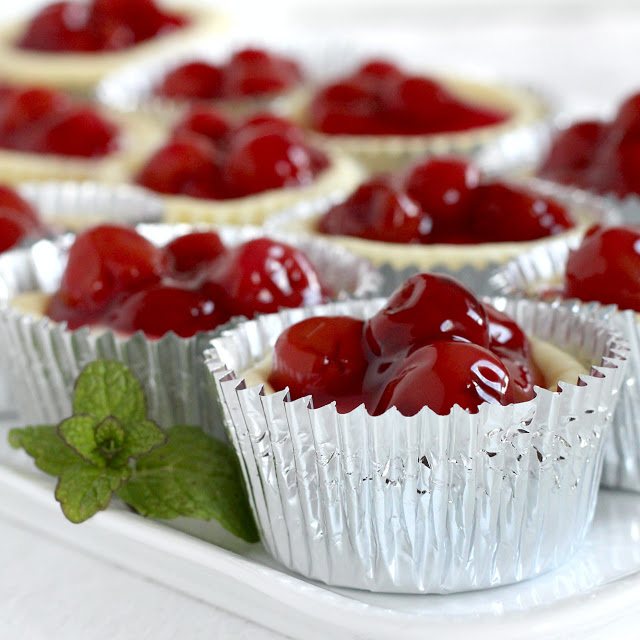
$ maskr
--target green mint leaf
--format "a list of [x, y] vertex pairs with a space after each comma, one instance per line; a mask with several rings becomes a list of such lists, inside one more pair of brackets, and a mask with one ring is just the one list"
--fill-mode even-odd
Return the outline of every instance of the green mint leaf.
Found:
[[94, 417], [90, 415], [75, 415], [61, 422], [58, 428], [58, 432], [61, 438], [81, 456], [87, 461], [101, 468], [105, 467], [107, 463], [105, 457], [99, 449], [95, 437], [96, 421]]
[[78, 523], [82, 522], [94, 515], [97, 511], [105, 509], [108, 505], [114, 492], [118, 490], [131, 474], [131, 470], [128, 466], [119, 469], [99, 468], [87, 462], [81, 462], [64, 470], [60, 476], [54, 497], [60, 502], [64, 514], [71, 522]]
[[109, 416], [97, 425], [94, 430], [94, 436], [96, 445], [102, 454], [107, 457], [111, 457], [123, 450], [125, 439], [125, 432], [119, 420], [113, 416]]
[[37, 467], [45, 473], [55, 476], [59, 476], [68, 468], [78, 463], [81, 459], [77, 452], [68, 446], [58, 434], [56, 425], [42, 425], [29, 427], [11, 429], [9, 433], [9, 442], [14, 449], [23, 448], [27, 454], [33, 458]]
[[220, 524], [232, 533], [250, 542], [258, 542], [259, 536], [244, 490], [240, 469], [234, 452], [223, 443], [209, 436], [197, 427], [180, 425], [169, 429], [166, 444], [139, 458], [131, 479], [119, 490], [118, 495], [138, 512], [149, 517], [169, 519], [181, 516], [218, 520]]
[[146, 404], [142, 386], [124, 363], [117, 361], [99, 360], [91, 363], [82, 371], [76, 382], [73, 403], [74, 415], [81, 414], [91, 415], [99, 422], [110, 416], [115, 417], [122, 425], [125, 430], [133, 423], [146, 420]]
[[126, 430], [124, 453], [130, 458], [136, 458], [148, 452], [165, 443], [167, 439], [167, 435], [155, 422], [146, 420], [130, 424]]

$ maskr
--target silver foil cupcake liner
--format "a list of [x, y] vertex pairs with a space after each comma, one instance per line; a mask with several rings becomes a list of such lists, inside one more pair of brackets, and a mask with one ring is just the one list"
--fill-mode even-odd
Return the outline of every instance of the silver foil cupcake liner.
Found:
[[93, 182], [53, 181], [25, 182], [16, 186], [18, 193], [32, 205], [45, 224], [59, 230], [72, 231], [103, 223], [126, 224], [151, 223], [161, 221], [164, 210], [163, 199], [145, 189], [131, 185], [120, 184], [114, 185]]
[[438, 416], [426, 408], [412, 418], [404, 417], [395, 409], [373, 418], [361, 407], [347, 414], [338, 414], [333, 404], [315, 410], [310, 397], [289, 401], [286, 390], [267, 395], [262, 386], [248, 388], [241, 374], [269, 354], [281, 330], [305, 317], [330, 313], [368, 317], [385, 303], [377, 299], [289, 311], [261, 317], [226, 330], [214, 339], [206, 361], [218, 388], [230, 439], [238, 454], [264, 544], [275, 559], [293, 571], [326, 584], [385, 592], [446, 593], [486, 588], [523, 580], [557, 567], [575, 551], [583, 539], [593, 515], [600, 478], [603, 448], [626, 363], [624, 341], [581, 312], [529, 301], [493, 300], [497, 307], [512, 315], [527, 331], [559, 345], [583, 361], [599, 363], [577, 385], [560, 383], [561, 393], [538, 389], [535, 400], [508, 406], [484, 404], [476, 415], [455, 407], [449, 416]]
[[[150, 417], [164, 426], [182, 423], [205, 426], [220, 437], [224, 435], [213, 388], [202, 354], [216, 331], [199, 333], [191, 338], [181, 338], [171, 333], [158, 340], [148, 340], [141, 332], [125, 339], [110, 330], [83, 328], [69, 331], [64, 325], [24, 313], [11, 307], [11, 299], [18, 294], [37, 290], [51, 295], [58, 288], [73, 237], [70, 233], [54, 241], [42, 240], [29, 247], [0, 255], [0, 353], [4, 353], [13, 407], [25, 424], [53, 424], [70, 415], [72, 391], [75, 379], [86, 364], [99, 358], [118, 359], [127, 363], [141, 382], [146, 392]], [[233, 227], [218, 229], [224, 244], [232, 246], [253, 238], [266, 235], [293, 244], [303, 250], [322, 275], [329, 286], [343, 295], [370, 295], [378, 290], [380, 277], [369, 263], [331, 244], [295, 234], [266, 234], [262, 229]], [[184, 225], [141, 225], [137, 228], [154, 243], [163, 244], [195, 228]]]
[[310, 233], [341, 245], [370, 260], [377, 265], [384, 279], [382, 293], [388, 295], [411, 275], [426, 270], [444, 273], [456, 277], [475, 292], [481, 294], [491, 292], [487, 281], [497, 269], [513, 257], [534, 247], [556, 242], [571, 242], [581, 231], [592, 223], [613, 224], [620, 221], [620, 214], [615, 203], [583, 191], [542, 180], [529, 178], [508, 180], [510, 184], [529, 188], [543, 195], [556, 199], [573, 213], [578, 223], [577, 231], [531, 242], [513, 243], [490, 243], [475, 245], [421, 245], [382, 243], [353, 238], [320, 234], [315, 230], [316, 220], [339, 201], [336, 197], [307, 202], [302, 202], [268, 218], [264, 225], [266, 229], [292, 231]]
[[[603, 485], [612, 488], [640, 491], [640, 317], [632, 310], [622, 311], [611, 305], [603, 306], [596, 302], [587, 303], [572, 299], [568, 300], [557, 300], [556, 304], [579, 313], [589, 313], [619, 331], [630, 344], [630, 362], [612, 427], [612, 436], [608, 441], [605, 451], [602, 481]], [[490, 280], [492, 290], [505, 294], [534, 297], [543, 294], [545, 286], [561, 284], [569, 252], [572, 247], [562, 243], [554, 243], [523, 255], [502, 267]]]

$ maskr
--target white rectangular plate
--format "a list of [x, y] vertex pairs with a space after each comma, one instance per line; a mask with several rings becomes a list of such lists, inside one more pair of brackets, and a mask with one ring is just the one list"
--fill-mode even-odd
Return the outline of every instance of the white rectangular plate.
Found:
[[308, 639], [387, 639], [401, 634], [404, 640], [429, 638], [435, 640], [518, 638], [565, 638], [636, 637], [640, 617], [640, 496], [628, 493], [602, 492], [593, 528], [582, 550], [564, 568], [521, 584], [479, 592], [437, 596], [391, 595], [332, 588], [294, 576], [270, 559], [260, 545], [251, 545], [238, 541], [215, 524], [186, 519], [164, 522], [145, 519], [116, 504], [80, 526], [71, 524], [63, 516], [53, 496], [54, 480], [37, 471], [24, 453], [8, 451], [5, 429], [0, 428], [0, 512], [12, 518], [135, 572], [292, 637]]

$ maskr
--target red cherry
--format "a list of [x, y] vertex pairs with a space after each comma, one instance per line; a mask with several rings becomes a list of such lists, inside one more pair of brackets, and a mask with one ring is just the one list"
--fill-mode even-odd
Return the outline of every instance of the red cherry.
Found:
[[226, 248], [217, 233], [211, 231], [207, 232], [195, 232], [178, 237], [165, 246], [165, 251], [171, 257], [174, 271], [180, 274], [192, 272], [205, 265], [209, 265], [226, 252]]
[[379, 415], [394, 406], [405, 416], [415, 415], [426, 405], [439, 415], [447, 415], [455, 404], [472, 413], [476, 412], [479, 405], [485, 402], [505, 405], [513, 402], [514, 398], [509, 372], [500, 359], [487, 349], [475, 344], [451, 341], [441, 341], [418, 348], [406, 360], [398, 363], [383, 388], [372, 414]]
[[355, 73], [356, 76], [362, 78], [366, 77], [380, 81], [397, 79], [403, 76], [402, 71], [394, 64], [388, 61], [381, 59], [372, 59], [362, 64]]
[[213, 280], [224, 288], [228, 299], [228, 306], [233, 313], [250, 317], [258, 313], [272, 313], [283, 307], [291, 308], [324, 302], [324, 287], [319, 275], [308, 259], [301, 251], [285, 244], [265, 238], [259, 238], [247, 242], [228, 252], [216, 263], [212, 276]]
[[310, 184], [314, 179], [315, 175], [312, 157], [306, 145], [292, 141], [286, 136], [277, 132], [261, 135], [259, 128], [252, 128], [243, 135], [239, 135], [231, 141], [224, 169], [224, 175], [231, 192], [236, 198], [273, 189]]
[[272, 133], [279, 133], [293, 141], [301, 142], [304, 141], [304, 135], [300, 127], [291, 121], [267, 112], [260, 112], [247, 119], [238, 129], [236, 133], [239, 135], [253, 136], [258, 129], [261, 134]]
[[406, 193], [391, 186], [388, 181], [379, 178], [371, 180], [358, 188], [346, 201], [333, 207], [320, 219], [319, 230], [323, 233], [334, 235], [352, 235], [375, 241], [403, 243], [418, 242], [429, 234], [431, 227], [431, 219], [424, 215], [419, 206]]
[[453, 340], [468, 341], [484, 347], [489, 347], [489, 324], [485, 309], [472, 293], [456, 280], [448, 276], [422, 273], [411, 277], [392, 294], [384, 308], [365, 323], [365, 343], [374, 356], [385, 358], [396, 358], [425, 344], [442, 340]]
[[309, 110], [310, 125], [315, 130], [330, 134], [366, 135], [385, 132], [383, 126], [376, 117], [380, 107], [380, 100], [356, 83], [344, 81], [330, 86], [319, 92], [311, 102]]
[[101, 50], [117, 50], [129, 47], [137, 43], [151, 38], [162, 33], [166, 33], [186, 24], [187, 20], [181, 16], [162, 11], [158, 8], [153, 0], [93, 0], [90, 10], [87, 28], [101, 43]]
[[550, 150], [539, 171], [539, 175], [543, 177], [564, 182], [575, 182], [579, 179], [579, 173], [589, 166], [595, 150], [606, 129], [604, 123], [597, 121], [583, 121], [575, 124], [557, 134], [554, 139]]
[[612, 131], [615, 131], [619, 139], [624, 138], [628, 139], [631, 138], [638, 140], [640, 137], [640, 93], [636, 93], [625, 100], [620, 106], [615, 118], [611, 124]]
[[506, 314], [499, 311], [491, 305], [482, 303], [487, 316], [489, 324], [490, 346], [492, 350], [498, 348], [518, 354], [524, 357], [528, 356], [530, 352], [530, 346], [529, 341], [526, 335], [519, 325], [510, 317]]
[[35, 144], [35, 150], [48, 153], [89, 158], [104, 156], [118, 148], [118, 126], [104, 119], [92, 109], [88, 108], [82, 108], [70, 109], [67, 114], [60, 116], [43, 131], [41, 140]]
[[39, 225], [34, 223], [33, 219], [18, 210], [0, 205], [0, 252], [5, 251], [18, 244], [31, 235], [35, 235], [39, 229]]
[[160, 193], [188, 195], [192, 197], [218, 199], [226, 197], [226, 189], [222, 180], [221, 172], [215, 158], [216, 150], [210, 142], [201, 136], [193, 136], [188, 139], [184, 137], [168, 143], [153, 154], [137, 176], [136, 183]]
[[584, 238], [579, 248], [570, 252], [565, 271], [565, 296], [575, 297], [585, 301], [598, 301], [604, 304], [615, 304], [624, 309], [640, 310], [640, 227], [624, 226], [612, 228], [604, 228], [595, 226]]
[[[167, 259], [162, 250], [156, 247], [133, 229], [115, 225], [101, 225], [88, 230], [77, 236], [70, 250], [67, 266], [63, 275], [58, 295], [62, 304], [67, 308], [72, 316], [79, 313], [93, 314], [103, 309], [119, 294], [126, 291], [133, 291], [157, 282], [167, 269]], [[63, 321], [70, 318], [63, 316], [49, 314], [54, 320]]]
[[321, 407], [337, 398], [339, 411], [348, 411], [362, 402], [357, 399], [353, 400], [350, 396], [361, 394], [363, 377], [368, 363], [361, 345], [363, 321], [348, 317], [314, 317], [302, 321], [285, 330], [279, 337], [274, 347], [272, 371], [269, 378], [270, 383], [277, 391], [288, 387], [293, 400], [309, 394], [313, 395], [315, 407]]
[[41, 228], [41, 223], [37, 213], [29, 203], [17, 194], [17, 192], [7, 186], [0, 184], [0, 208], [17, 211], [25, 221], [25, 223], [34, 229]]
[[57, 2], [44, 7], [31, 19], [24, 32], [16, 42], [16, 46], [23, 49], [41, 51], [69, 51], [86, 52], [95, 51], [100, 48], [100, 43], [86, 28], [88, 19], [89, 7], [85, 2], [73, 2]]
[[106, 316], [105, 323], [116, 331], [128, 334], [143, 331], [148, 338], [159, 338], [171, 331], [182, 337], [190, 337], [201, 331], [210, 331], [229, 320], [230, 316], [218, 300], [207, 298], [199, 292], [162, 284], [158, 284], [134, 293], [121, 304], [114, 307]]
[[476, 187], [474, 193], [470, 218], [470, 228], [481, 239], [494, 242], [517, 241], [529, 241], [557, 234], [573, 227], [574, 223], [569, 213], [563, 206], [551, 199], [513, 187], [496, 182]]
[[209, 107], [192, 108], [175, 126], [173, 130], [173, 137], [176, 139], [190, 136], [194, 133], [206, 137], [218, 146], [224, 146], [227, 137], [231, 130], [231, 126], [227, 119], [220, 113], [214, 109]]
[[62, 92], [43, 88], [29, 88], [21, 90], [9, 90], [0, 100], [0, 138], [5, 145], [14, 148], [25, 150], [30, 150], [34, 140], [41, 132], [42, 128], [54, 119], [69, 110], [72, 106], [71, 99]]
[[182, 65], [168, 72], [156, 88], [155, 93], [163, 97], [179, 99], [216, 99], [222, 96], [223, 71], [218, 67], [203, 61], [194, 61]]
[[231, 98], [278, 93], [291, 87], [301, 80], [302, 76], [300, 70], [293, 61], [256, 49], [245, 49], [234, 54], [226, 67], [224, 76], [224, 90], [225, 96]]
[[450, 100], [447, 92], [440, 84], [428, 78], [416, 76], [408, 76], [393, 87], [393, 91], [388, 97], [388, 107], [397, 120], [404, 119], [404, 125], [412, 132], [416, 127], [421, 128], [416, 123], [425, 124], [423, 133], [440, 130], [438, 123], [447, 116], [444, 111], [447, 107]]
[[458, 158], [449, 157], [426, 159], [414, 166], [406, 179], [406, 191], [432, 219], [435, 233], [459, 231], [465, 227], [473, 190], [480, 184], [480, 170], [468, 161]]

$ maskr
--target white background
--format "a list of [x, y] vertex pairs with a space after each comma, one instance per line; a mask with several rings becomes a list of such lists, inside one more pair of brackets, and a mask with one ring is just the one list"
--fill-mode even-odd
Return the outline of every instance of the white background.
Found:
[[[236, 34], [266, 34], [270, 40], [290, 37], [326, 42], [330, 48], [363, 43], [366, 49], [396, 52], [398, 56], [425, 68], [466, 70], [520, 80], [551, 92], [559, 99], [565, 112], [573, 114], [607, 110], [623, 95], [640, 87], [640, 5], [632, 0], [397, 0], [392, 3], [379, 0], [266, 1], [222, 0], [218, 4], [234, 15]], [[122, 570], [27, 529], [10, 520], [0, 518], [0, 639], [51, 640], [73, 639], [104, 640], [234, 639], [271, 640], [281, 636]], [[43, 3], [0, 0], [0, 17], [4, 19]]]

